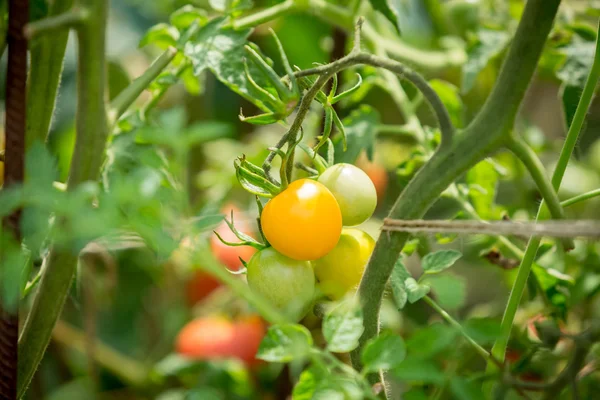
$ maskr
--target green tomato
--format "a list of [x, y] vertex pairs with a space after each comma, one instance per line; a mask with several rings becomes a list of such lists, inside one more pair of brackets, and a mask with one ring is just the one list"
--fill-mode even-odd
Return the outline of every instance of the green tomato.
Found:
[[310, 262], [294, 260], [279, 253], [273, 248], [269, 247], [255, 254], [247, 264], [247, 279], [249, 287], [256, 293], [262, 296], [271, 304], [295, 320], [301, 319], [308, 311], [312, 303], [315, 292], [315, 280], [314, 271]]
[[319, 281], [319, 285], [322, 291], [330, 298], [336, 300], [341, 298], [350, 291], [355, 290], [361, 279], [367, 264], [375, 245], [375, 240], [367, 233], [357, 229], [344, 229], [338, 242], [335, 248], [325, 256], [313, 262], [315, 273]]
[[377, 205], [377, 195], [375, 187], [373, 183], [366, 173], [354, 165], [343, 163], [339, 163], [328, 168], [319, 176], [318, 181], [330, 190], [336, 199], [340, 207], [343, 225], [348, 226], [353, 226], [361, 224], [371, 217]]

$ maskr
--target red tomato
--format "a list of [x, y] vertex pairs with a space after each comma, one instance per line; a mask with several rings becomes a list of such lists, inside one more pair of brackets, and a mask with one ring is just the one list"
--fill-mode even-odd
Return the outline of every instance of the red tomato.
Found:
[[[248, 261], [256, 251], [253, 247], [247, 246], [239, 246], [233, 247], [222, 243], [216, 235], [212, 235], [210, 241], [212, 251], [216, 258], [229, 269], [236, 271], [242, 267], [240, 256], [244, 261]], [[232, 209], [234, 216], [234, 224], [238, 230], [251, 236], [253, 232], [252, 225], [248, 220], [248, 216], [233, 204], [228, 204], [223, 207], [222, 211], [228, 220], [230, 218]], [[227, 224], [223, 221], [215, 230], [223, 239], [229, 242], [238, 242], [239, 240], [229, 228]]]
[[189, 358], [200, 360], [207, 360], [233, 358], [240, 360], [249, 366], [255, 366], [259, 361], [255, 356], [265, 332], [265, 328], [260, 317], [256, 316], [246, 317], [234, 322], [226, 318], [213, 316], [197, 319], [187, 324], [180, 332], [176, 340], [176, 351], [180, 354]]
[[365, 172], [369, 177], [373, 183], [375, 187], [377, 194], [378, 204], [382, 204], [383, 198], [384, 198], [388, 183], [388, 175], [386, 169], [381, 165], [375, 162], [370, 162], [364, 154], [356, 162], [357, 166]]
[[203, 271], [197, 271], [187, 283], [186, 289], [187, 298], [191, 306], [198, 303], [212, 293], [216, 289], [221, 286], [221, 282], [209, 274]]

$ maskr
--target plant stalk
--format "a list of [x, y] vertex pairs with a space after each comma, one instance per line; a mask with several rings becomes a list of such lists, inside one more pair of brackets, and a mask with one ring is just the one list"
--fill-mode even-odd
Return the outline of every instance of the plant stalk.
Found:
[[[98, 179], [105, 152], [106, 141], [108, 134], [105, 50], [105, 39], [108, 8], [108, 0], [81, 0], [81, 6], [87, 8], [91, 17], [78, 28], [78, 78], [77, 85], [78, 101], [76, 117], [76, 143], [67, 185], [70, 191], [85, 181]], [[71, 248], [53, 248], [50, 252], [47, 266], [40, 281], [38, 291], [31, 310], [24, 325], [19, 342], [19, 351], [22, 356], [19, 363], [18, 398], [23, 396], [41, 360], [51, 337], [52, 330], [60, 315], [75, 273], [78, 257]]]

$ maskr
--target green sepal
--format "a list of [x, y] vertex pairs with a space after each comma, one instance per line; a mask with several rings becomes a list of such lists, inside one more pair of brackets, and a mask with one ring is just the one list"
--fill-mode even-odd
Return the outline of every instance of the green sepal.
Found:
[[341, 93], [330, 98], [329, 100], [331, 104], [334, 104], [350, 96], [358, 90], [359, 90], [362, 83], [362, 79], [361, 75], [357, 73], [358, 81], [353, 87]]
[[257, 173], [253, 165], [243, 158], [235, 160], [234, 164], [236, 171], [236, 176], [241, 186], [249, 192], [258, 196], [270, 198], [274, 196], [280, 192], [280, 188], [271, 182], [269, 180], [261, 168], [261, 173]]
[[332, 115], [333, 119], [333, 124], [335, 125], [339, 132], [342, 138], [343, 149], [344, 153], [347, 149], [347, 140], [346, 131], [343, 124], [341, 120], [335, 111], [334, 111]]
[[328, 141], [332, 130], [334, 109], [330, 106], [326, 106], [324, 109], [325, 113], [324, 128], [323, 134], [322, 134], [318, 143], [314, 148], [315, 155], [318, 151], [327, 141]]

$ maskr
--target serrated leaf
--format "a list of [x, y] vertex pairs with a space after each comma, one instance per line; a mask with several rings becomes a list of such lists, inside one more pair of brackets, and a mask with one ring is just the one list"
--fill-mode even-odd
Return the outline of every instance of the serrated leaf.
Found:
[[171, 14], [170, 19], [170, 23], [176, 28], [180, 30], [184, 30], [188, 28], [191, 24], [197, 21], [200, 25], [204, 25], [208, 20], [205, 10], [198, 8], [188, 4], [182, 7]]
[[339, 353], [346, 353], [355, 349], [358, 345], [358, 341], [362, 334], [363, 330], [363, 319], [362, 310], [359, 303], [350, 299], [339, 304], [327, 313], [323, 321], [323, 334], [327, 342], [327, 350]]
[[402, 362], [406, 355], [406, 346], [403, 340], [399, 335], [388, 332], [384, 332], [367, 343], [361, 354], [361, 360], [363, 364], [363, 371], [376, 372], [380, 370], [389, 370], [398, 367]]
[[306, 357], [310, 352], [313, 342], [310, 332], [304, 326], [293, 324], [272, 325], [268, 330], [260, 345], [256, 357], [263, 360], [271, 362], [289, 362], [293, 360], [300, 360]]
[[477, 164], [467, 172], [466, 179], [467, 183], [471, 185], [476, 185], [482, 190], [469, 190], [469, 198], [478, 214], [483, 219], [491, 219], [493, 209], [499, 175], [494, 165], [487, 160], [483, 160]]
[[437, 79], [429, 80], [429, 85], [433, 88], [440, 98], [442, 102], [448, 111], [453, 125], [457, 128], [463, 128], [463, 103], [459, 93], [459, 89], [451, 83]]
[[408, 299], [408, 292], [405, 285], [405, 280], [411, 277], [410, 273], [407, 270], [403, 263], [400, 257], [396, 262], [390, 278], [390, 284], [391, 284], [394, 302], [396, 306], [399, 310], [403, 309]]
[[354, 163], [362, 151], [366, 150], [368, 154], [372, 154], [375, 144], [377, 129], [380, 120], [379, 113], [370, 106], [362, 105], [342, 121], [345, 128], [347, 147], [345, 152], [343, 148], [343, 140], [341, 136], [336, 136], [334, 140], [335, 150], [335, 157], [336, 163]]
[[480, 72], [487, 66], [490, 61], [501, 53], [506, 47], [510, 40], [509, 34], [505, 31], [499, 31], [487, 29], [480, 29], [477, 33], [476, 41], [470, 45], [467, 53], [468, 57], [462, 69], [462, 78], [461, 91], [463, 94], [469, 92], [473, 87]]
[[149, 29], [140, 41], [139, 46], [140, 48], [145, 46], [149, 44], [153, 44], [162, 49], [166, 49], [170, 46], [176, 46], [179, 38], [179, 33], [177, 29], [165, 23], [160, 23], [155, 25]]
[[[244, 47], [247, 43], [247, 38], [250, 33], [250, 29], [236, 31], [230, 28], [225, 27], [226, 18], [222, 17], [213, 20], [199, 30], [184, 46], [184, 53], [192, 62], [195, 76], [199, 76], [204, 70], [209, 69], [218, 80], [265, 112], [273, 111], [267, 105], [269, 99], [252, 85], [247, 77], [244, 62], [247, 56]], [[252, 63], [248, 63], [249, 72], [253, 79], [259, 86], [273, 95], [277, 97], [277, 92], [264, 73]]]
[[438, 273], [452, 266], [456, 261], [462, 257], [462, 253], [456, 250], [443, 250], [427, 254], [422, 261], [422, 267], [425, 274], [433, 274]]
[[466, 282], [464, 278], [453, 275], [439, 275], [426, 278], [426, 282], [430, 287], [438, 302], [443, 308], [453, 310], [460, 308], [464, 305], [466, 298]]
[[406, 279], [404, 283], [405, 289], [406, 287], [408, 301], [412, 304], [419, 300], [428, 294], [430, 290], [430, 287], [426, 285], [420, 284], [414, 279], [412, 277]]

